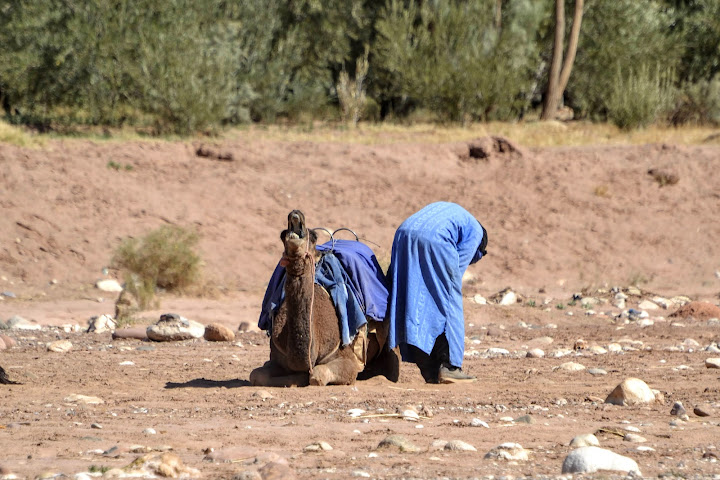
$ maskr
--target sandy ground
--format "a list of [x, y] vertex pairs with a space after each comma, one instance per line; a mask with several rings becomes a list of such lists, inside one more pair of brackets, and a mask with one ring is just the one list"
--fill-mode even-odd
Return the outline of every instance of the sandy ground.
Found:
[[[140, 456], [171, 452], [188, 468], [184, 475], [207, 478], [388, 478], [557, 477], [574, 435], [596, 432], [601, 446], [636, 460], [643, 476], [711, 477], [720, 471], [720, 372], [705, 367], [705, 359], [720, 355], [703, 349], [720, 341], [720, 324], [703, 316], [669, 317], [676, 307], [648, 311], [650, 319], [625, 321], [606, 289], [638, 285], [643, 295], [629, 297], [627, 307], [637, 308], [641, 300], [682, 295], [717, 305], [720, 291], [720, 202], [719, 147], [662, 145], [547, 148], [492, 151], [488, 158], [473, 158], [467, 143], [435, 144], [411, 143], [369, 146], [332, 143], [285, 143], [238, 137], [208, 147], [231, 161], [195, 155], [198, 143], [51, 141], [42, 150], [0, 146], [0, 321], [18, 315], [45, 328], [39, 331], [4, 331], [18, 343], [0, 352], [0, 364], [19, 385], [0, 385], [0, 467], [3, 473], [25, 478], [124, 468]], [[119, 241], [171, 223], [199, 231], [206, 295], [197, 297], [162, 297], [160, 309], [142, 314], [151, 323], [163, 312], [174, 312], [203, 323], [220, 322], [236, 330], [241, 322], [256, 323], [264, 288], [281, 251], [279, 236], [290, 210], [303, 209], [311, 226], [350, 227], [387, 263], [394, 230], [408, 215], [435, 200], [456, 201], [472, 211], [489, 231], [488, 256], [472, 268], [464, 288], [467, 338], [465, 369], [478, 377], [477, 384], [447, 386], [425, 385], [414, 365], [404, 364], [398, 384], [379, 377], [350, 386], [268, 389], [248, 386], [249, 372], [268, 358], [268, 338], [261, 332], [238, 332], [235, 343], [213, 343], [202, 340], [168, 343], [112, 339], [109, 333], [66, 332], [61, 325], [86, 325], [91, 316], [113, 312], [116, 294], [100, 292], [94, 286], [98, 279], [121, 276], [110, 263]], [[663, 394], [660, 401], [648, 405], [620, 407], [602, 403], [615, 386], [627, 377], [638, 377]], [[487, 451], [504, 442], [517, 442], [531, 452], [529, 461], [508, 462], [483, 458]], [[508, 286], [522, 299], [513, 306], [477, 305], [475, 295], [491, 298]], [[414, 453], [376, 448], [391, 434], [402, 434], [420, 450]], [[435, 440], [462, 440], [476, 447], [476, 452], [435, 450]], [[572, 298], [574, 293], [601, 298], [592, 315]], [[558, 368], [569, 361], [606, 371], [604, 376]], [[68, 353], [47, 352], [47, 343], [68, 338], [74, 346]], [[669, 413], [675, 400], [687, 407], [689, 421], [678, 421]], [[593, 346], [621, 345], [620, 352], [599, 353], [574, 346]], [[418, 423], [396, 416], [409, 405], [421, 413]], [[621, 435], [634, 426], [647, 441], [633, 444]], [[101, 398], [102, 404], [86, 404], [71, 398], [74, 393]], [[305, 446], [325, 441], [333, 450], [307, 453]], [[545, 350], [546, 358], [525, 358], [525, 352], [535, 347]], [[712, 414], [702, 418], [692, 412], [700, 404]], [[346, 413], [355, 407], [366, 412], [356, 419]], [[529, 413], [534, 423], [510, 422]], [[474, 418], [490, 427], [470, 426]], [[657, 182], [659, 170], [670, 182]]]

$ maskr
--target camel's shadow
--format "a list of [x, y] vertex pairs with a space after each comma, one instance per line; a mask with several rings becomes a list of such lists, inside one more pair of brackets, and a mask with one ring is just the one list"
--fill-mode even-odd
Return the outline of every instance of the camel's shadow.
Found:
[[252, 385], [248, 380], [239, 379], [223, 380], [214, 380], [202, 378], [199, 378], [180, 383], [174, 382], [166, 382], [165, 389], [186, 388], [228, 388], [247, 387]]

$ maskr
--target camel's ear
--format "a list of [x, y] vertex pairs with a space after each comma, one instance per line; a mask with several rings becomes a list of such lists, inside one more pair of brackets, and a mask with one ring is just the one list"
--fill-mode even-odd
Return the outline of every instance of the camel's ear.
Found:
[[285, 229], [287, 230], [283, 230], [280, 235], [280, 238], [283, 244], [285, 243], [285, 239], [287, 234], [288, 234], [289, 230]]

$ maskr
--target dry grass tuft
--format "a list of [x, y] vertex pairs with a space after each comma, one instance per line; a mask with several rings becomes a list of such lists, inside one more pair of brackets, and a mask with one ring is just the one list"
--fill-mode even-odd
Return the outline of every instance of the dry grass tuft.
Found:
[[43, 145], [44, 141], [41, 137], [32, 134], [19, 127], [14, 126], [0, 120], [0, 143], [5, 143], [23, 147], [35, 147]]

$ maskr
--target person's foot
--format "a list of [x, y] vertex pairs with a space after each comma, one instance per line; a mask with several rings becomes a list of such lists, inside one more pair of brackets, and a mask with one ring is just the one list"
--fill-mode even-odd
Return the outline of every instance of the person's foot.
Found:
[[459, 367], [448, 366], [442, 365], [439, 372], [438, 379], [439, 383], [443, 384], [458, 383], [468, 383], [476, 381], [476, 377], [467, 374], [463, 372]]

